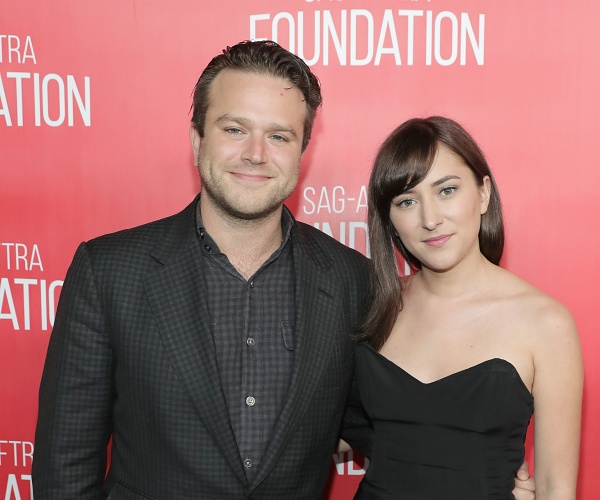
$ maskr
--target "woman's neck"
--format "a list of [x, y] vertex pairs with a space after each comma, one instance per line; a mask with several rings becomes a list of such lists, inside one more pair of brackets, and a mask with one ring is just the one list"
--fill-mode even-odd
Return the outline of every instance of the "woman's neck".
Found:
[[451, 269], [440, 271], [424, 267], [411, 278], [409, 287], [417, 287], [425, 293], [443, 298], [461, 298], [474, 295], [479, 293], [491, 282], [488, 278], [489, 274], [496, 266], [488, 261], [480, 252], [467, 259], [462, 261]]

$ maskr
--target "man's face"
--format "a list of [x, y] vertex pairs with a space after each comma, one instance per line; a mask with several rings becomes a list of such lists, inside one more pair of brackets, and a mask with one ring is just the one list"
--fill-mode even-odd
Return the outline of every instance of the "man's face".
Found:
[[222, 70], [211, 84], [203, 138], [192, 128], [190, 133], [195, 160], [198, 166], [202, 182], [202, 210], [212, 210], [222, 216], [232, 219], [256, 220], [272, 215], [292, 193], [298, 182], [306, 107], [301, 92], [286, 80], [277, 77], [253, 74], [235, 70]]

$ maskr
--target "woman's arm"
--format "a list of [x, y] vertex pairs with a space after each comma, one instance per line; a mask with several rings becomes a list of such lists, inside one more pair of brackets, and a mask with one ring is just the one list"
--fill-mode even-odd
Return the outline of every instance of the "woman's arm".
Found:
[[575, 325], [570, 313], [563, 305], [549, 299], [547, 304], [536, 312], [538, 324], [533, 339], [534, 382], [532, 390], [534, 398], [534, 433], [536, 492], [537, 500], [555, 499], [575, 500], [578, 473], [583, 370], [580, 345]]
[[352, 450], [351, 446], [345, 441], [343, 439], [339, 439], [337, 448], [336, 453], [338, 454], [346, 452]]

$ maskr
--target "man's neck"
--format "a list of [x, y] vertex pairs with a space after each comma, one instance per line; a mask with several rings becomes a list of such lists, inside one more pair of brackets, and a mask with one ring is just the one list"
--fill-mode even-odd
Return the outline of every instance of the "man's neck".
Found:
[[282, 228], [281, 223], [282, 207], [268, 215], [259, 219], [248, 220], [231, 217], [214, 210], [210, 207], [201, 205], [202, 223], [211, 237], [217, 244], [221, 252], [227, 255], [230, 262], [244, 278], [249, 279], [280, 246], [282, 239]]

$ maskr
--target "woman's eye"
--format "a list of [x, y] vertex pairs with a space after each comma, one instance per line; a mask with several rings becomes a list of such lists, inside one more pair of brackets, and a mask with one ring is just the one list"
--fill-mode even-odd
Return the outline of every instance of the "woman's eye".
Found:
[[457, 189], [457, 187], [455, 186], [449, 186], [445, 187], [440, 190], [440, 194], [444, 196], [448, 196], [453, 194]]
[[407, 208], [411, 206], [415, 203], [415, 200], [411, 199], [402, 199], [404, 200], [400, 200], [395, 204], [400, 208]]

